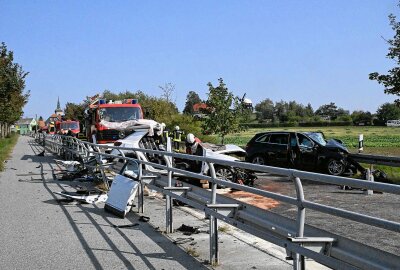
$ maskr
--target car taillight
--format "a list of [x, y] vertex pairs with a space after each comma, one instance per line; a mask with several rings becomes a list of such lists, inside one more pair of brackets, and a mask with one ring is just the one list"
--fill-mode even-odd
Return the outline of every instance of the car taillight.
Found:
[[122, 143], [123, 142], [114, 142], [114, 146], [120, 146]]

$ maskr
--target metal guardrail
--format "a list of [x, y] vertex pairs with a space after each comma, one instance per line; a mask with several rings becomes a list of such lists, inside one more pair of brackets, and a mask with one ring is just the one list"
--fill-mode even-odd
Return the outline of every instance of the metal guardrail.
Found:
[[373, 155], [365, 154], [350, 154], [350, 157], [354, 159], [356, 161], [362, 163], [391, 166], [394, 167], [400, 167], [400, 157], [386, 156]]
[[[72, 137], [36, 135], [37, 139], [45, 145], [47, 149], [57, 154], [62, 153], [85, 160], [94, 155], [99, 159], [105, 157], [116, 158], [139, 163], [139, 180], [142, 185], [146, 185], [166, 195], [166, 233], [173, 233], [173, 223], [172, 200], [176, 199], [203, 211], [210, 216], [210, 263], [215, 264], [219, 262], [218, 245], [218, 219], [286, 249], [289, 257], [293, 258], [293, 269], [304, 269], [304, 256], [334, 269], [396, 269], [400, 264], [400, 257], [332, 233], [305, 224], [306, 216], [306, 209], [312, 210], [400, 233], [400, 223], [309, 201], [304, 196], [301, 179], [337, 185], [343, 185], [366, 189], [370, 189], [400, 195], [400, 186], [394, 185], [300, 171], [239, 162], [223, 161], [211, 158], [146, 149], [128, 148], [100, 145], [84, 142]], [[272, 192], [241, 185], [216, 178], [214, 165], [220, 165], [276, 174], [290, 177], [293, 181], [296, 191], [296, 197], [287, 196]], [[217, 184], [255, 194], [293, 205], [297, 207], [297, 216], [296, 221], [285, 217], [221, 195], [216, 194]], [[210, 175], [202, 175], [173, 167], [172, 158], [186, 159], [205, 162], [210, 166]], [[183, 187], [174, 187], [175, 181], [173, 174], [178, 174], [197, 179], [207, 179], [212, 185], [211, 191], [199, 188], [185, 183]], [[159, 155], [164, 157], [165, 165], [151, 162], [145, 159], [145, 155]], [[124, 157], [123, 150], [133, 151], [139, 159]], [[100, 151], [109, 148], [118, 150], [122, 155], [113, 155]], [[143, 200], [143, 191], [139, 197], [139, 209], [144, 213]], [[153, 174], [158, 171], [158, 179], [147, 178], [145, 173], [152, 172]]]

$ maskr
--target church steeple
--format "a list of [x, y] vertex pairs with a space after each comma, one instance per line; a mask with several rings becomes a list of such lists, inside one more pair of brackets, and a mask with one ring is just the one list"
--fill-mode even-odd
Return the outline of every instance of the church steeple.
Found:
[[57, 105], [56, 109], [59, 110], [61, 110], [60, 105], [59, 96], [58, 98]]
[[63, 110], [62, 110], [60, 105], [59, 96], [57, 102], [57, 107], [55, 111], [55, 114], [60, 116], [63, 115]]

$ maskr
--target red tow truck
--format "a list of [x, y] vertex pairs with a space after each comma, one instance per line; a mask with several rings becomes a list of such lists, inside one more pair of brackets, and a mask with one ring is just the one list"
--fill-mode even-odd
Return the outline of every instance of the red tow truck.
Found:
[[114, 143], [116, 140], [124, 138], [127, 134], [120, 129], [112, 128], [114, 126], [122, 126], [126, 123], [130, 123], [143, 118], [143, 110], [137, 99], [128, 99], [115, 101], [94, 97], [95, 98], [90, 98], [89, 103], [85, 111], [85, 120], [86, 134], [88, 141], [93, 142], [95, 139], [98, 144], [105, 144]]

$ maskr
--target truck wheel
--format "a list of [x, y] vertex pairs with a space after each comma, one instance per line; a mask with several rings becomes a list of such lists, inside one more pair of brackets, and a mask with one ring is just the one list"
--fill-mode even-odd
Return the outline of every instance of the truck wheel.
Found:
[[345, 172], [346, 167], [344, 163], [342, 161], [335, 159], [330, 159], [327, 164], [327, 170], [330, 175], [340, 176], [341, 175]]
[[254, 164], [262, 165], [266, 165], [266, 160], [263, 156], [259, 155], [254, 156], [251, 160], [251, 162]]

